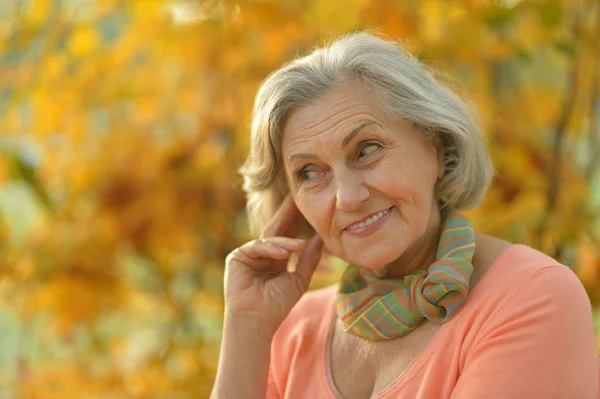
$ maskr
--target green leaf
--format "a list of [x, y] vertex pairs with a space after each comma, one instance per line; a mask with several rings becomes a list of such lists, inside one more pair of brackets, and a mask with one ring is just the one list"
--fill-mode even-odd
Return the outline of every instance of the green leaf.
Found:
[[501, 29], [508, 25], [512, 22], [515, 15], [515, 9], [504, 8], [502, 7], [494, 6], [484, 14], [484, 19], [487, 25], [495, 29]]
[[539, 17], [542, 24], [546, 29], [552, 29], [560, 25], [563, 19], [564, 15], [564, 11], [561, 4], [558, 0], [550, 0], [541, 4], [538, 8]]
[[575, 46], [573, 42], [565, 40], [561, 40], [559, 41], [554, 43], [554, 47], [560, 52], [566, 55], [570, 58], [574, 57], [575, 53]]

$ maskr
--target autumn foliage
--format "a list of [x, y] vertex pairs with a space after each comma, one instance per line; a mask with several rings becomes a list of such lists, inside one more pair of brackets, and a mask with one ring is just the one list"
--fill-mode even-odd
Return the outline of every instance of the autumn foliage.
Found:
[[[467, 213], [480, 231], [538, 248], [576, 270], [596, 307], [600, 304], [600, 3], [593, 0], [328, 0], [228, 0], [128, 1], [6, 0], [0, 6], [0, 304], [0, 398], [207, 398], [216, 370], [221, 329], [223, 266], [227, 253], [249, 238], [238, 172], [248, 150], [250, 109], [258, 85], [271, 71], [320, 44], [347, 32], [369, 29], [404, 42], [407, 49], [440, 72], [440, 76], [478, 110], [498, 173], [483, 205]], [[342, 266], [335, 264], [319, 271], [312, 284], [316, 287], [335, 282]]]

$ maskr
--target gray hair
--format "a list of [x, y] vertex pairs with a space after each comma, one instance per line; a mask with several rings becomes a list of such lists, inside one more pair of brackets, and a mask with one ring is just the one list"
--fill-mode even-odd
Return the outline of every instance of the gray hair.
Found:
[[317, 49], [307, 56], [295, 60], [270, 74], [263, 82], [256, 96], [252, 117], [250, 154], [240, 171], [245, 179], [243, 187], [247, 195], [247, 210], [252, 234], [259, 235], [278, 208], [288, 192], [281, 151], [281, 130], [286, 117], [291, 111], [325, 96], [330, 91], [354, 80], [371, 95], [388, 115], [410, 121], [427, 136], [438, 135], [444, 151], [445, 172], [436, 185], [436, 196], [442, 208], [468, 209], [477, 205], [485, 195], [494, 172], [486, 145], [474, 116], [463, 100], [434, 78], [434, 73], [413, 56], [404, 51], [396, 42], [384, 40], [367, 33], [356, 33], [345, 36], [322, 48]]

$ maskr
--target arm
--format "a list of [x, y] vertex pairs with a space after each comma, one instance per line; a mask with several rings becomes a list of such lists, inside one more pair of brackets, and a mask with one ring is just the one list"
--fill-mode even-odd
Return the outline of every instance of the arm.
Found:
[[267, 386], [270, 358], [271, 343], [273, 338], [273, 333], [262, 323], [256, 318], [242, 318], [226, 315], [224, 325], [224, 331], [218, 370], [214, 387], [210, 399], [217, 399], [257, 398], [264, 399], [267, 392]]
[[465, 399], [476, 398], [534, 398], [583, 398], [597, 399], [599, 383], [598, 368], [599, 360], [596, 352], [590, 301], [582, 285], [575, 274], [565, 266], [551, 266], [539, 270], [524, 283], [501, 305], [484, 325], [467, 354], [464, 366], [451, 398]]
[[[210, 399], [264, 398], [267, 394], [271, 397], [278, 396], [273, 377], [269, 372], [271, 352], [271, 346], [275, 333], [295, 305], [307, 290], [312, 276], [319, 262], [323, 241], [317, 234], [308, 241], [288, 237], [295, 228], [295, 222], [298, 211], [289, 193], [281, 206], [263, 233], [263, 238], [251, 241], [234, 250], [227, 256], [224, 280], [225, 313], [222, 345], [217, 376]], [[299, 253], [294, 271], [288, 271], [289, 259], [293, 253]]]

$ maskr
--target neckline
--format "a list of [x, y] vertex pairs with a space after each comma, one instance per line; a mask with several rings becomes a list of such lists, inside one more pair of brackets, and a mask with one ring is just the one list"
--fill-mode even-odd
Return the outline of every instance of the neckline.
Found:
[[[374, 394], [373, 398], [379, 398], [395, 387], [396, 387], [409, 380], [409, 376], [417, 371], [425, 361], [429, 358], [433, 351], [438, 345], [449, 325], [460, 315], [466, 304], [459, 308], [453, 318], [446, 323], [442, 324], [439, 329], [415, 357], [404, 371], [387, 386], [380, 391]], [[338, 399], [344, 399], [333, 381], [331, 366], [331, 358], [330, 354], [333, 335], [334, 324], [337, 320], [337, 315], [335, 309], [335, 292], [328, 311], [329, 321], [323, 341], [324, 349], [323, 354], [320, 358], [322, 363], [320, 369], [324, 371], [324, 382], [329, 393]], [[485, 274], [474, 288], [470, 291], [469, 297], [481, 291], [481, 286], [489, 285], [490, 275], [495, 273], [502, 259], [515, 248], [523, 246], [522, 244], [513, 244], [498, 254]]]

